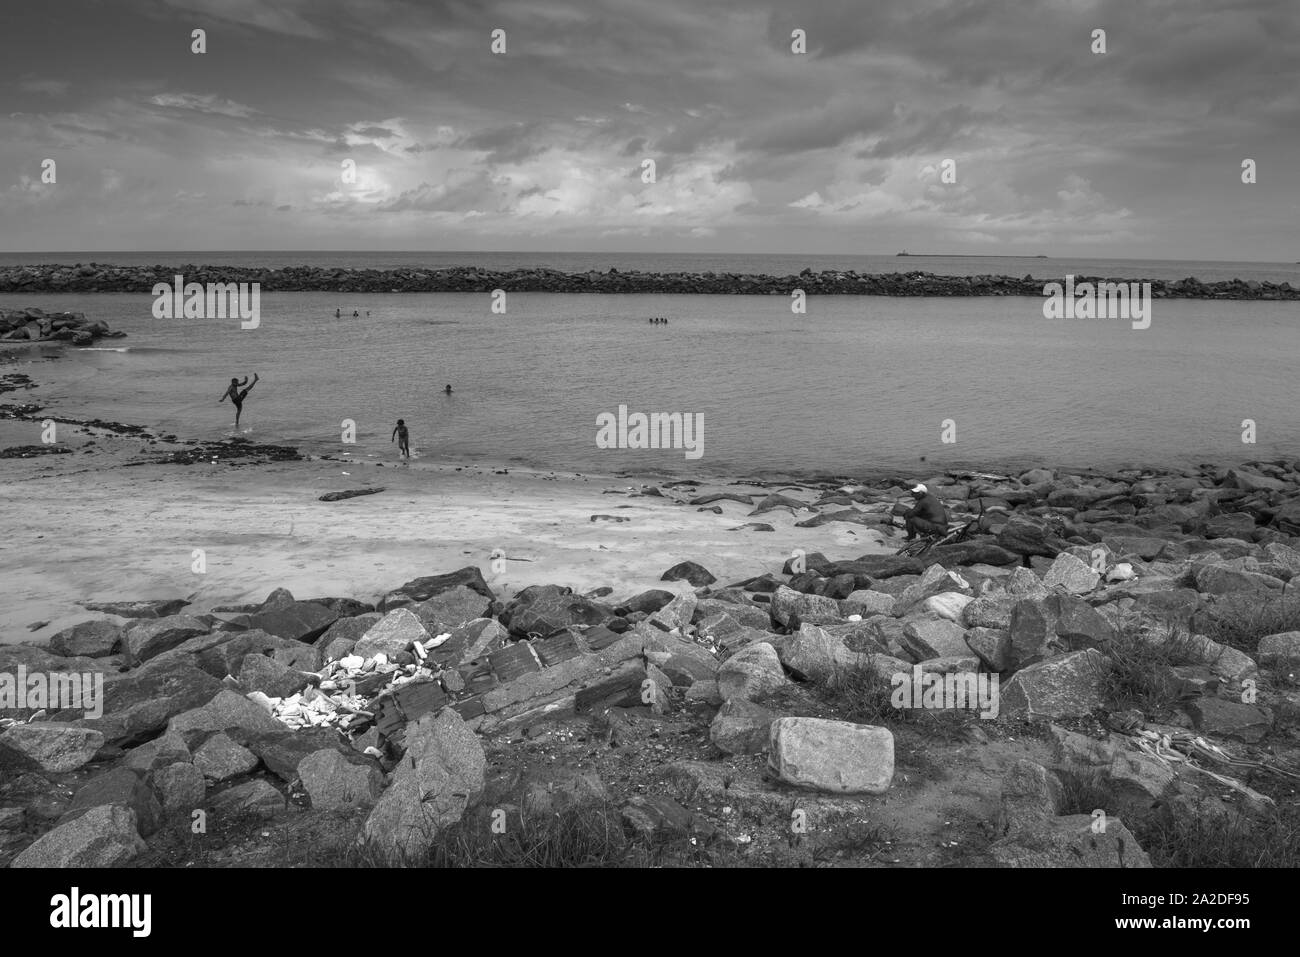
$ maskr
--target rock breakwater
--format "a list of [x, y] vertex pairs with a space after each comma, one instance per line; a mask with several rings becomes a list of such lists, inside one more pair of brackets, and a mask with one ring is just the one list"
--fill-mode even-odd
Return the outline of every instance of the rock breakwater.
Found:
[[[0, 293], [94, 292], [150, 293], [156, 283], [172, 284], [179, 273], [186, 283], [259, 283], [263, 292], [313, 291], [359, 293], [532, 291], [561, 293], [640, 294], [787, 295], [799, 288], [809, 295], [940, 296], [1042, 296], [1045, 283], [1065, 281], [1063, 276], [945, 276], [919, 271], [885, 274], [860, 274], [854, 271], [814, 271], [807, 269], [796, 275], [618, 271], [568, 273], [546, 268], [497, 271], [468, 266], [433, 269], [403, 268], [389, 270], [309, 267], [268, 268], [199, 266], [124, 266], [92, 263], [88, 265], [35, 265], [0, 267]], [[1150, 280], [1153, 298], [1260, 300], [1300, 300], [1300, 290], [1287, 284], [1237, 279], [1207, 283], [1189, 277], [1178, 281]], [[1075, 281], [1129, 283], [1133, 279], [1075, 275]]]

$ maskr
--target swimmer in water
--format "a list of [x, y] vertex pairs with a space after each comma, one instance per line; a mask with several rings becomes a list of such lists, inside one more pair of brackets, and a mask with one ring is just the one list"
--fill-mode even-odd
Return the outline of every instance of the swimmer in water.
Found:
[[353, 317], [355, 318], [359, 318], [359, 312], [355, 310], [354, 309]]
[[336, 308], [336, 318], [341, 318], [341, 309]]
[[409, 444], [409, 436], [408, 431], [403, 419], [399, 419], [393, 431], [393, 437], [398, 440], [399, 450], [404, 458], [409, 459], [410, 455]]
[[447, 384], [444, 390], [445, 394], [451, 395], [453, 391], [451, 385]]
[[236, 409], [235, 427], [239, 426], [243, 403], [248, 394], [258, 381], [258, 374], [254, 373], [252, 384], [242, 389], [249, 381], [246, 375], [242, 382], [236, 377], [232, 377], [230, 385], [219, 401], [224, 402], [228, 397]]

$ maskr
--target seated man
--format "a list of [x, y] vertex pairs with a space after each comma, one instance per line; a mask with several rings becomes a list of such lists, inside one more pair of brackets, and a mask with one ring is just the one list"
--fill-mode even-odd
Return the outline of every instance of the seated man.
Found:
[[910, 490], [916, 499], [916, 505], [904, 514], [905, 524], [907, 531], [906, 541], [913, 541], [918, 535], [943, 534], [947, 532], [949, 519], [946, 508], [938, 498], [930, 494], [925, 484], [919, 484]]

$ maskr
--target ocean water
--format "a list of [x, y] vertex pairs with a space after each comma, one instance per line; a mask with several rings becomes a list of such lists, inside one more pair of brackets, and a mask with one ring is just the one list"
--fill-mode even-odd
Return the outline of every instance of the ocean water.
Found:
[[610, 267], [620, 271], [749, 273], [790, 276], [804, 270], [851, 270], [871, 274], [920, 271], [943, 275], [1005, 275], [1055, 279], [1067, 274], [1104, 276], [1109, 278], [1178, 280], [1191, 276], [1205, 282], [1235, 279], [1300, 283], [1300, 263], [1214, 262], [1167, 260], [1076, 259], [1023, 257], [854, 255], [531, 252], [186, 251], [100, 252], [0, 253], [0, 267], [9, 265], [101, 263], [127, 265], [220, 265], [277, 268], [292, 266], [365, 269], [477, 267], [496, 270], [545, 267], [567, 272], [607, 271]]
[[[946, 466], [1006, 468], [1043, 464], [1112, 467], [1128, 464], [1188, 465], [1300, 454], [1294, 363], [1300, 332], [1296, 303], [1157, 300], [1150, 329], [1134, 330], [1126, 320], [1045, 320], [1040, 298], [901, 298], [836, 296], [810, 299], [807, 316], [793, 316], [785, 297], [510, 294], [506, 315], [493, 315], [487, 295], [268, 293], [261, 297], [261, 327], [242, 331], [237, 320], [155, 320], [150, 295], [119, 294], [0, 296], [0, 306], [83, 311], [129, 333], [91, 349], [28, 346], [7, 358], [42, 383], [48, 405], [64, 414], [137, 423], [192, 439], [232, 435], [233, 409], [218, 401], [232, 376], [261, 375], [243, 413], [247, 438], [384, 461], [397, 460], [390, 436], [397, 418], [405, 418], [417, 456], [433, 463], [492, 462], [588, 473], [630, 472], [690, 476], [929, 475]], [[683, 449], [602, 449], [597, 446], [597, 417], [625, 405], [632, 412], [703, 415], [703, 456], [692, 460]], [[1258, 444], [1242, 444], [1242, 420], [1256, 421]], [[341, 443], [344, 419], [357, 423], [356, 445]], [[955, 425], [955, 443], [941, 442], [946, 419]], [[648, 325], [649, 316], [668, 316], [668, 325]]]

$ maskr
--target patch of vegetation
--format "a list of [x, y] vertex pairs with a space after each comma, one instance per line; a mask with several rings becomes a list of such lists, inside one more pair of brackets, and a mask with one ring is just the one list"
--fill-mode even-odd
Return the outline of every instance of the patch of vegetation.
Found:
[[1098, 808], [1110, 814], [1113, 810], [1111, 802], [1112, 792], [1106, 781], [1106, 777], [1098, 768], [1083, 772], [1057, 773], [1062, 786], [1061, 815], [1090, 814]]
[[1242, 651], [1252, 656], [1257, 655], [1260, 638], [1284, 632], [1300, 630], [1300, 587], [1293, 587], [1289, 582], [1280, 597], [1268, 599], [1231, 600], [1216, 607], [1216, 614], [1204, 623], [1204, 634], [1215, 641]]
[[977, 710], [901, 708], [894, 704], [895, 690], [891, 680], [874, 669], [868, 658], [866, 663], [834, 669], [818, 686], [822, 696], [844, 721], [896, 728], [908, 726], [931, 737], [950, 743], [965, 740], [969, 723], [980, 721]]
[[1183, 629], [1173, 624], [1162, 624], [1153, 631], [1136, 627], [1121, 630], [1105, 649], [1110, 662], [1101, 668], [1101, 691], [1110, 709], [1116, 711], [1135, 709], [1152, 716], [1166, 714], [1183, 698], [1182, 683], [1167, 669], [1197, 661], [1194, 638]]
[[1300, 808], [1291, 804], [1261, 818], [1242, 814], [1225, 821], [1222, 817], [1210, 814], [1159, 816], [1134, 830], [1135, 836], [1156, 867], [1199, 868], [1203, 867], [1294, 868], [1300, 866]]

